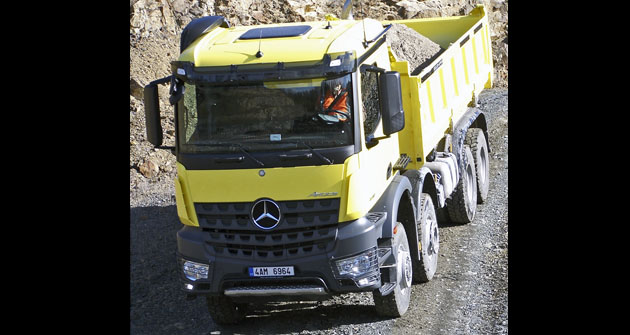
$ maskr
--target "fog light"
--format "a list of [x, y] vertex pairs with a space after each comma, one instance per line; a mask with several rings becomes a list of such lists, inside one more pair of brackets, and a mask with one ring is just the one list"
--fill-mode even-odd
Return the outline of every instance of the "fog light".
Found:
[[367, 277], [356, 280], [355, 278], [355, 284], [360, 287], [371, 286], [380, 283], [380, 274], [381, 273], [377, 272], [375, 273], [367, 276]]
[[353, 278], [353, 279], [378, 270], [378, 261], [376, 248], [374, 248], [352, 257], [336, 260], [335, 263], [337, 270], [338, 277]]
[[194, 286], [191, 284], [185, 284], [185, 288], [188, 290], [193, 290]]
[[193, 281], [200, 279], [207, 279], [208, 277], [209, 265], [190, 261], [184, 261], [183, 267], [183, 271], [186, 277], [187, 278]]

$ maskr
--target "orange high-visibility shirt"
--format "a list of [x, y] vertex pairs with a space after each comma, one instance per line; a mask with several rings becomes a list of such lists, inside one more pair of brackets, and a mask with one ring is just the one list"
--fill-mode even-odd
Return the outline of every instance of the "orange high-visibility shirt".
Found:
[[[342, 114], [336, 113], [334, 111], [334, 110], [338, 110], [343, 112], [348, 113], [348, 109], [346, 104], [348, 93], [344, 92], [342, 95], [331, 109], [332, 110], [331, 114], [335, 114], [338, 115], [342, 121], [346, 121], [346, 116]], [[325, 99], [323, 105], [326, 110], [335, 99], [332, 95], [328, 95]]]

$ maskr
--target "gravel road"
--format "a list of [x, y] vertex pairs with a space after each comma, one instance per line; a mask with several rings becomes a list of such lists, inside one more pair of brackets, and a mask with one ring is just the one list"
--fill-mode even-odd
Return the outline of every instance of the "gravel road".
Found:
[[346, 294], [321, 303], [308, 302], [259, 305], [241, 324], [234, 326], [220, 326], [215, 324], [207, 312], [204, 298], [188, 301], [180, 290], [176, 257], [176, 233], [181, 227], [177, 216], [171, 177], [130, 186], [130, 334], [341, 334], [507, 334], [508, 330], [508, 89], [498, 88], [484, 91], [480, 96], [480, 106], [489, 116], [491, 161], [489, 197], [486, 203], [479, 205], [473, 222], [466, 225], [445, 225], [440, 227], [440, 243], [438, 269], [432, 281], [412, 286], [412, 302], [406, 315], [398, 319], [381, 318], [375, 314], [371, 294]]

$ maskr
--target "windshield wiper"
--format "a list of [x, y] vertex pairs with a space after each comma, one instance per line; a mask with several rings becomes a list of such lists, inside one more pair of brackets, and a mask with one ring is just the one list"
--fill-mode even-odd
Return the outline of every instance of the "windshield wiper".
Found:
[[262, 167], [265, 167], [264, 163], [257, 159], [246, 150], [242, 145], [238, 143], [226, 142], [217, 142], [213, 143], [207, 143], [197, 144], [195, 145], [208, 146], [219, 146], [236, 147], [238, 148], [240, 152], [241, 152], [249, 158], [253, 160]]
[[301, 141], [297, 142], [305, 146], [310, 149], [310, 152], [314, 154], [326, 162], [330, 165], [334, 164], [333, 163], [330, 159], [321, 154], [316, 151], [310, 146], [303, 141]]
[[288, 140], [290, 141], [282, 141], [282, 143], [285, 143], [300, 144], [306, 147], [310, 150], [311, 154], [307, 155], [299, 156], [295, 156], [281, 155], [280, 158], [283, 159], [308, 159], [312, 157], [312, 153], [330, 165], [334, 164], [333, 163], [330, 159], [321, 154], [316, 151], [302, 140], [296, 141], [292, 141]]

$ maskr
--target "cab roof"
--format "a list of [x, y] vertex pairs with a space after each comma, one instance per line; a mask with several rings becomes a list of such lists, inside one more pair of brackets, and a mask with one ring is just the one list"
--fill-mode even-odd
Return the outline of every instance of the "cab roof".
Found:
[[[364, 53], [365, 49], [362, 44], [364, 40], [364, 29], [365, 25], [365, 36], [369, 40], [380, 33], [383, 29], [383, 25], [378, 21], [365, 18], [365, 22], [350, 20], [342, 20], [272, 24], [252, 26], [240, 26], [228, 28], [218, 27], [199, 38], [181, 53], [179, 60], [192, 62], [196, 67], [267, 63], [315, 61], [321, 60], [325, 54], [330, 54], [351, 51], [355, 50], [357, 57]], [[260, 47], [263, 57], [255, 57]]]

